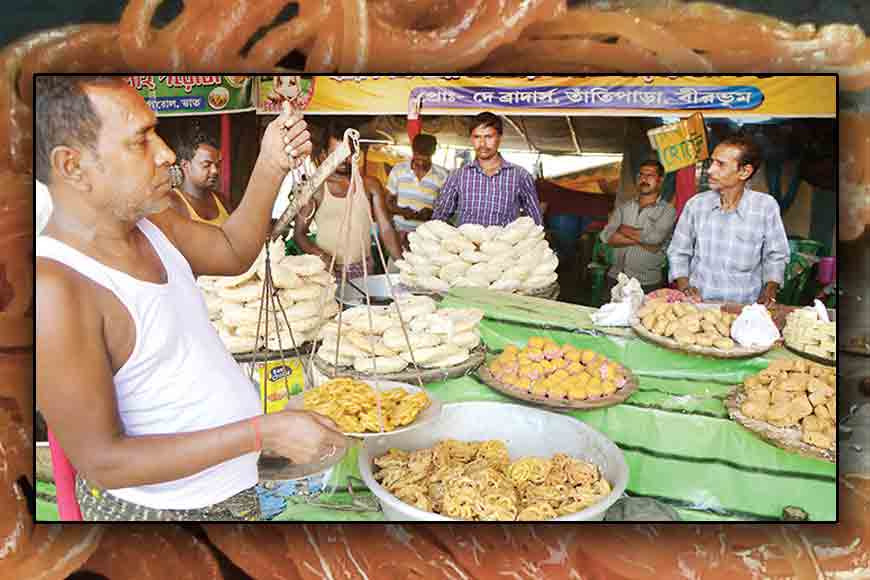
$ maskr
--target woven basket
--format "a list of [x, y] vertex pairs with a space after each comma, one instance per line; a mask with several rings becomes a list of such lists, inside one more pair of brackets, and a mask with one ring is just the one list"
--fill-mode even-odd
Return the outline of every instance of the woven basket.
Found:
[[485, 347], [481, 344], [470, 352], [469, 358], [460, 364], [444, 368], [427, 369], [420, 367], [419, 372], [411, 365], [397, 373], [374, 374], [357, 372], [352, 366], [341, 366], [337, 367], [324, 361], [318, 356], [313, 357], [314, 365], [321, 374], [330, 379], [338, 376], [347, 377], [363, 380], [387, 380], [415, 384], [419, 378], [424, 383], [430, 383], [463, 376], [472, 372], [483, 363], [486, 354]]
[[750, 418], [744, 415], [740, 408], [746, 397], [744, 390], [740, 387], [735, 387], [725, 402], [731, 418], [736, 422], [768, 443], [786, 451], [810, 458], [824, 460], [832, 463], [836, 462], [836, 447], [832, 450], [814, 446], [801, 441], [801, 427], [778, 427], [764, 421]]
[[731, 359], [748, 358], [762, 355], [770, 350], [773, 346], [746, 348], [748, 347], [736, 346], [730, 350], [725, 350], [712, 347], [705, 347], [693, 345], [682, 346], [674, 339], [655, 334], [649, 331], [638, 322], [632, 323], [632, 328], [637, 335], [646, 340], [668, 349], [685, 353], [725, 359]]
[[578, 400], [563, 398], [554, 398], [544, 395], [538, 395], [524, 389], [520, 389], [504, 383], [491, 374], [487, 366], [483, 365], [478, 370], [478, 375], [485, 384], [504, 394], [514, 398], [544, 406], [560, 409], [595, 409], [613, 406], [621, 403], [628, 399], [638, 388], [637, 380], [629, 370], [621, 365], [618, 365], [628, 381], [615, 392], [607, 396]]

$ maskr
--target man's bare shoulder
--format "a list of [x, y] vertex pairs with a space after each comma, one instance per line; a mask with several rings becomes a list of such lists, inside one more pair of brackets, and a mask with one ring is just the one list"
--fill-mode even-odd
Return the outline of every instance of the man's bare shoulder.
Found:
[[98, 305], [100, 289], [97, 284], [75, 270], [60, 262], [46, 258], [37, 258], [35, 271], [36, 277], [36, 316], [37, 336], [51, 334], [58, 330], [62, 330], [70, 324], [74, 326], [96, 324], [101, 316]]
[[63, 303], [72, 301], [79, 302], [88, 292], [87, 278], [72, 268], [61, 262], [49, 258], [37, 257], [36, 262], [35, 274], [37, 282], [36, 286], [37, 300], [44, 298], [49, 300], [41, 305], [44, 307], [62, 309]]

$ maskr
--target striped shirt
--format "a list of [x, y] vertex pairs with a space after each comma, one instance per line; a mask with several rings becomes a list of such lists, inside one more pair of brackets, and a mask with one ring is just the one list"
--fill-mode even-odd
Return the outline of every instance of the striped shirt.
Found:
[[705, 301], [746, 303], [755, 303], [765, 282], [776, 282], [782, 286], [790, 254], [787, 236], [781, 217], [779, 205], [772, 196], [746, 188], [735, 211], [722, 212], [720, 193], [709, 191], [698, 194], [687, 202], [675, 229], [672, 241], [667, 251], [670, 264], [670, 280], [688, 276], [690, 285], [698, 289]]
[[502, 158], [502, 164], [498, 171], [490, 177], [485, 174], [476, 160], [463, 166], [452, 173], [442, 189], [434, 207], [433, 220], [449, 221], [454, 212], [458, 212], [457, 225], [472, 223], [486, 226], [493, 225], [505, 226], [519, 217], [521, 211], [540, 225], [542, 220], [537, 193], [533, 177], [525, 169]]
[[[399, 207], [415, 210], [431, 209], [449, 175], [448, 171], [444, 168], [433, 164], [430, 170], [422, 179], [418, 179], [411, 166], [410, 160], [395, 165], [390, 172], [387, 183], [387, 190], [397, 198], [396, 202]], [[394, 215], [393, 220], [397, 230], [407, 232], [413, 231], [423, 222], [406, 218], [400, 215]]]
[[640, 229], [641, 244], [660, 247], [657, 252], [651, 252], [638, 245], [614, 248], [614, 262], [608, 274], [611, 278], [616, 278], [620, 272], [637, 279], [643, 287], [660, 284], [663, 278], [662, 269], [666, 262], [666, 247], [672, 233], [676, 219], [675, 208], [659, 197], [655, 203], [641, 209], [638, 200], [632, 200], [614, 209], [608, 224], [600, 234], [600, 239], [608, 244], [611, 237], [622, 224]]

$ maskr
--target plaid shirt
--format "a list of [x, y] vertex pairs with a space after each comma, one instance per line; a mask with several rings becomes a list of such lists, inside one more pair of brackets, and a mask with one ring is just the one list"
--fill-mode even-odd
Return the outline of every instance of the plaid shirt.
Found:
[[543, 223], [533, 176], [524, 169], [503, 159], [502, 165], [494, 175], [486, 176], [477, 160], [458, 169], [450, 175], [435, 203], [432, 219], [448, 221], [458, 209], [458, 220], [456, 225], [471, 223], [487, 226], [492, 225], [505, 226], [519, 217], [521, 210], [538, 224]]
[[777, 282], [782, 286], [790, 252], [786, 232], [781, 218], [779, 205], [772, 196], [746, 188], [736, 210], [729, 212], [722, 212], [720, 193], [713, 191], [700, 193], [688, 201], [678, 222], [668, 252], [670, 267], [669, 276], [672, 281], [681, 277], [689, 277], [690, 285], [699, 289], [705, 301], [722, 302], [755, 303], [765, 282]]

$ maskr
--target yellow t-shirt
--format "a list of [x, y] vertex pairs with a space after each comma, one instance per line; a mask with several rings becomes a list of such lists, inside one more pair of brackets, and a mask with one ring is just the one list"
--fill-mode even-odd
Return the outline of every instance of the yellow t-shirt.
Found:
[[227, 221], [229, 214], [226, 210], [219, 197], [213, 192], [211, 193], [216, 203], [218, 210], [218, 216], [210, 220], [200, 217], [187, 199], [179, 190], [175, 189], [175, 193], [182, 199], [188, 210], [189, 217], [193, 220], [218, 226], [222, 225]]

